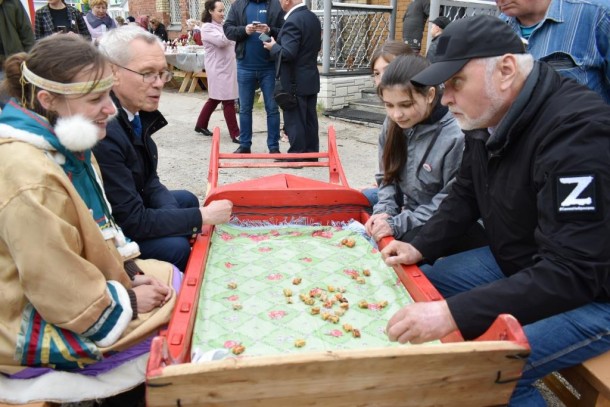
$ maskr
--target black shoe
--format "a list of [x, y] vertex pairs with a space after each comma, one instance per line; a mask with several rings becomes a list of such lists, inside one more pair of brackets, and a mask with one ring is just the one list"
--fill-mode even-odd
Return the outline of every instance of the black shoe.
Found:
[[268, 152], [271, 154], [279, 154], [281, 153], [279, 149], [273, 149]]
[[250, 154], [251, 152], [251, 151], [250, 147], [245, 147], [241, 146], [235, 150], [234, 153], [237, 154]]
[[202, 134], [206, 136], [212, 136], [213, 134], [211, 131], [206, 128], [195, 127], [194, 131]]
[[236, 138], [231, 138], [232, 142], [238, 144], [240, 144], [238, 137], [234, 137]]
[[[275, 159], [274, 162], [281, 162], [286, 163], [295, 162], [299, 162], [303, 160], [286, 158], [282, 158], [280, 159]], [[298, 169], [302, 169], [304, 167], [302, 166], [292, 166], [288, 167], [288, 166], [284, 168]]]

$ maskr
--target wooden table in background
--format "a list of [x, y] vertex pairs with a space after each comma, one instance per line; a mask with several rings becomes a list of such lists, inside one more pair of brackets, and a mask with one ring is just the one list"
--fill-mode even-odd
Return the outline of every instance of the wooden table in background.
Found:
[[179, 93], [185, 92], [188, 87], [188, 92], [192, 93], [196, 90], [199, 80], [203, 81], [203, 85], [207, 88], [207, 75], [205, 71], [205, 57], [203, 53], [195, 52], [183, 52], [179, 53], [166, 53], [165, 56], [169, 67], [175, 76], [184, 78], [179, 89]]

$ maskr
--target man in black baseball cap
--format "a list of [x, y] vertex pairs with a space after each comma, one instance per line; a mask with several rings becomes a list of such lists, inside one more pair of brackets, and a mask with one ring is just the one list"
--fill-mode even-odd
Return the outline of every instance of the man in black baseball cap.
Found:
[[[610, 350], [608, 331], [610, 324], [610, 169], [608, 162], [610, 123], [610, 108], [598, 94], [573, 80], [562, 77], [549, 65], [525, 53], [518, 37], [506, 23], [492, 16], [478, 16], [451, 22], [440, 37], [438, 60], [411, 80], [425, 87], [445, 82], [442, 104], [448, 106], [464, 131], [466, 142], [461, 166], [449, 192], [434, 214], [410, 243], [394, 240], [381, 250], [387, 265], [431, 263], [420, 268], [446, 300], [410, 304], [398, 311], [389, 321], [386, 330], [391, 341], [419, 343], [441, 338], [458, 329], [465, 339], [473, 339], [484, 333], [500, 314], [510, 314], [519, 321], [531, 348], [525, 367], [510, 400], [509, 406], [546, 405], [534, 383], [551, 372], [575, 365]], [[489, 246], [437, 259], [469, 229], [480, 217], [484, 223]]]
[[487, 15], [478, 15], [457, 20], [448, 25], [438, 39], [435, 53], [434, 62], [431, 66], [412, 78], [412, 82], [424, 85], [437, 85], [447, 80], [461, 69], [470, 59], [497, 56], [509, 53], [516, 54], [525, 53], [525, 48], [523, 43], [516, 33], [505, 23], [496, 17]]

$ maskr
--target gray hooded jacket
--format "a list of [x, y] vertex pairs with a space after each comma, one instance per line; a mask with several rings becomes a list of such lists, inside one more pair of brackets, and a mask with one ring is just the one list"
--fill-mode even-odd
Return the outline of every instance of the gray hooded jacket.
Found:
[[[441, 119], [433, 123], [419, 124], [413, 128], [402, 131], [407, 140], [407, 159], [406, 164], [401, 173], [400, 182], [389, 184], [383, 183], [383, 162], [382, 157], [387, 135], [388, 119], [384, 123], [378, 144], [379, 166], [379, 173], [375, 176], [379, 187], [378, 195], [379, 200], [373, 209], [373, 214], [386, 213], [391, 216], [387, 220], [393, 230], [393, 236], [398, 239], [411, 230], [422, 225], [431, 217], [448, 193], [454, 178], [460, 165], [464, 148], [464, 135], [451, 113], [447, 112]], [[404, 196], [403, 200], [404, 204], [403, 208], [399, 207], [396, 201], [397, 191], [401, 191]]]

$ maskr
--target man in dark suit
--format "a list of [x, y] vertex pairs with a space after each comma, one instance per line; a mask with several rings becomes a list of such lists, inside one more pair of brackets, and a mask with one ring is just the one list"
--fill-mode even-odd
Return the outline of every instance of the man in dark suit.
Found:
[[171, 78], [160, 40], [154, 35], [136, 26], [127, 25], [109, 31], [100, 39], [99, 48], [111, 63], [115, 79], [112, 95], [118, 111], [117, 118], [108, 123], [106, 137], [95, 146], [94, 153], [101, 169], [106, 195], [112, 207], [113, 216], [128, 238], [137, 242], [143, 259], [154, 259], [168, 261], [184, 272], [191, 250], [189, 239], [201, 231], [204, 225], [224, 223], [230, 219], [232, 203], [226, 200], [213, 201], [206, 206], [201, 206], [198, 199], [193, 193], [183, 190], [170, 190], [162, 184], [157, 173], [158, 149], [151, 136], [168, 123], [158, 109], [163, 87]]
[[284, 116], [285, 130], [288, 135], [290, 143], [289, 153], [319, 152], [318, 122], [316, 109], [317, 101], [317, 95], [320, 89], [320, 78], [317, 63], [318, 54], [321, 47], [321, 24], [317, 17], [309, 10], [301, 0], [280, 0], [281, 7], [286, 13], [285, 22], [278, 35], [277, 42], [272, 38], [269, 42], [264, 43], [264, 47], [270, 51], [272, 57], [276, 59], [281, 57], [281, 73], [280, 77], [283, 89], [288, 90], [294, 89], [297, 99], [297, 104], [294, 109], [284, 110]]

